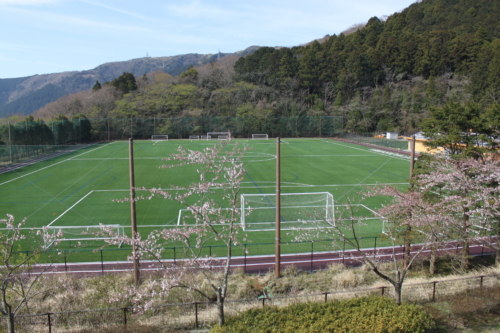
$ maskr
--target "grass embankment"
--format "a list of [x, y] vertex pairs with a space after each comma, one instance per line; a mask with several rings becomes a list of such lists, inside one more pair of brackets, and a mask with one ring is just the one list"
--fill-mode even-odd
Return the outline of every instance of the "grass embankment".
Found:
[[[493, 266], [487, 267], [485, 261], [478, 263], [474, 271], [464, 274], [454, 273], [452, 264], [444, 260], [439, 264], [440, 276], [429, 276], [424, 261], [410, 272], [403, 295], [404, 302], [420, 304], [432, 316], [441, 332], [483, 332], [485, 325], [493, 326], [500, 321], [500, 296], [495, 277], [485, 278], [483, 288], [479, 289], [479, 278], [464, 280], [464, 278], [500, 274], [500, 267]], [[328, 300], [335, 301], [374, 294], [380, 294], [380, 287], [389, 285], [375, 276], [367, 267], [347, 268], [341, 265], [332, 265], [328, 269], [311, 274], [292, 268], [284, 269], [282, 278], [276, 279], [272, 272], [262, 276], [249, 276], [240, 271], [230, 276], [229, 296], [226, 305], [226, 313], [229, 318], [252, 308], [263, 307], [257, 298], [264, 295], [271, 296], [271, 300], [266, 302], [266, 307], [275, 305], [281, 307], [309, 301], [323, 303], [323, 292], [330, 292]], [[45, 277], [36, 298], [30, 302], [30, 313], [41, 313], [85, 310], [86, 309], [121, 308], [134, 305], [134, 294], [126, 292], [134, 282], [128, 274], [121, 276], [110, 276], [87, 278], [78, 278], [71, 276]], [[158, 308], [143, 314], [131, 315], [128, 322], [128, 328], [136, 327], [138, 332], [168, 332], [173, 328], [192, 328], [194, 324], [194, 316], [191, 305], [186, 308], [178, 307]], [[101, 317], [100, 312], [79, 314], [73, 314], [69, 317], [94, 326], [92, 330], [81, 327], [79, 331], [68, 322], [68, 332], [98, 333], [112, 332], [100, 327], [121, 323], [122, 319], [120, 313], [115, 311], [112, 319]], [[158, 305], [179, 303], [206, 302], [197, 293], [176, 288], [167, 296], [154, 298], [154, 304]], [[209, 307], [203, 307], [199, 313], [201, 327], [209, 327], [216, 322], [216, 313]], [[191, 278], [207, 293], [212, 291], [201, 275], [195, 275]], [[431, 301], [432, 281], [439, 281], [435, 301]], [[153, 279], [159, 280], [159, 276], [150, 275], [142, 284], [146, 285]], [[391, 289], [385, 289], [385, 295], [390, 297]], [[240, 299], [251, 300], [247, 302], [231, 302]]]

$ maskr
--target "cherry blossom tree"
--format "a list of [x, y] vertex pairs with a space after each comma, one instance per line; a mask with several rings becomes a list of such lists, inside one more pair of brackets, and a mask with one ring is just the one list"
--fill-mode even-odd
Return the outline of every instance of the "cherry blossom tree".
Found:
[[[347, 204], [345, 209], [337, 209], [334, 219], [324, 219], [318, 222], [317, 228], [301, 230], [296, 240], [332, 239], [332, 247], [339, 250], [350, 248], [356, 250], [352, 257], [370, 267], [375, 274], [392, 285], [395, 291], [395, 302], [400, 305], [402, 301], [402, 289], [406, 276], [414, 261], [433, 245], [436, 241], [438, 232], [437, 228], [436, 217], [428, 213], [427, 209], [428, 205], [425, 201], [421, 192], [404, 192], [392, 187], [382, 186], [369, 189], [363, 194], [367, 197], [382, 196], [389, 196], [391, 199], [390, 203], [384, 206], [377, 212], [381, 218], [385, 220], [385, 232], [386, 238], [392, 245], [387, 253], [387, 248], [374, 250], [365, 248], [362, 242], [367, 223], [365, 219], [357, 214], [357, 205]], [[401, 233], [408, 232], [407, 225], [411, 226], [411, 238], [420, 245], [409, 254], [405, 265], [401, 259], [401, 252], [397, 253]], [[392, 269], [386, 270], [387, 265], [380, 265], [388, 260], [392, 262]]]
[[[44, 257], [51, 262], [57, 262], [62, 256], [56, 253], [47, 253], [47, 248], [45, 244], [50, 243], [57, 244], [57, 240], [62, 234], [53, 235], [42, 230], [35, 231], [24, 228], [26, 220], [16, 223], [13, 215], [7, 215], [7, 219], [0, 219], [0, 313], [6, 320], [6, 332], [11, 333], [15, 333], [15, 317], [22, 311], [29, 312], [31, 300], [40, 292], [34, 287], [40, 282], [41, 278], [50, 265], [40, 272], [29, 274], [33, 265], [37, 263], [41, 254], [48, 254]], [[20, 247], [23, 243], [24, 248]]]
[[421, 191], [426, 192], [429, 198], [433, 203], [433, 210], [440, 213], [447, 228], [447, 238], [456, 239], [462, 243], [461, 262], [460, 268], [465, 271], [469, 269], [470, 263], [470, 246], [472, 241], [483, 241], [500, 250], [492, 236], [500, 236], [500, 227], [499, 223], [500, 211], [500, 186], [500, 166], [498, 162], [485, 160], [437, 158], [429, 164], [430, 172], [418, 175], [416, 182]]
[[[219, 143], [212, 147], [206, 148], [201, 151], [190, 150], [180, 147], [176, 153], [165, 159], [168, 163], [161, 168], [181, 168], [185, 166], [196, 166], [198, 180], [186, 186], [170, 185], [169, 189], [159, 188], [140, 188], [151, 193], [136, 200], [144, 200], [160, 197], [180, 203], [190, 212], [183, 221], [183, 226], [155, 230], [143, 239], [138, 235], [135, 239], [127, 238], [110, 240], [110, 243], [123, 242], [136, 245], [136, 254], [141, 260], [152, 259], [161, 278], [149, 281], [144, 285], [137, 287], [131, 287], [130, 294], [134, 294], [134, 302], [146, 309], [152, 305], [154, 296], [167, 296], [173, 288], [183, 288], [195, 292], [210, 301], [216, 301], [218, 312], [218, 324], [223, 325], [225, 321], [224, 306], [228, 291], [228, 283], [233, 247], [238, 245], [241, 237], [240, 214], [240, 185], [245, 175], [242, 159], [248, 148], [240, 148], [237, 144]], [[185, 259], [175, 263], [164, 261], [164, 248], [173, 242], [180, 242], [183, 246]], [[221, 258], [205, 255], [207, 242], [216, 241], [225, 245], [225, 256]], [[201, 288], [199, 283], [193, 280], [193, 272], [200, 272], [212, 293]], [[188, 167], [182, 172], [190, 172]]]

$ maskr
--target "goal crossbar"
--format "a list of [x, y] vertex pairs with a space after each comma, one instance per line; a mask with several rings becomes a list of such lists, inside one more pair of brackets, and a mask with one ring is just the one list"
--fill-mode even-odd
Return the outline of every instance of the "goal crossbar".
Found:
[[[305, 229], [318, 228], [326, 221], [330, 223], [334, 222], [335, 215], [333, 194], [327, 192], [311, 192], [307, 193], [284, 193], [280, 194], [280, 222], [282, 226], [282, 230], [291, 230], [297, 228]], [[241, 225], [244, 230], [249, 231], [259, 231], [274, 230], [276, 225], [276, 194], [241, 194]]]
[[252, 140], [268, 140], [268, 134], [252, 134]]
[[224, 140], [230, 140], [231, 138], [231, 132], [229, 131], [225, 132], [207, 132], [206, 139], [209, 140], [213, 139]]

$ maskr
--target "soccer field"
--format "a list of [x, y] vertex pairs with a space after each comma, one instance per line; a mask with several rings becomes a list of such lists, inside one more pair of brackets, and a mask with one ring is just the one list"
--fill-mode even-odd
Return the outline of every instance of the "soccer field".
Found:
[[[129, 179], [128, 142], [112, 142], [94, 145], [89, 147], [0, 175], [0, 211], [2, 215], [13, 214], [18, 221], [27, 216], [27, 228], [51, 227], [88, 226], [103, 224], [123, 225], [126, 233], [130, 231], [130, 204], [116, 201], [129, 196]], [[380, 199], [374, 198], [362, 200], [359, 195], [366, 185], [386, 184], [407, 187], [409, 168], [409, 157], [366, 147], [325, 139], [281, 139], [281, 193], [326, 192], [332, 193], [336, 205], [345, 204], [348, 199], [374, 210], [380, 203]], [[172, 185], [184, 186], [195, 180], [195, 167], [184, 167], [165, 169], [158, 168], [166, 162], [161, 159], [175, 152], [179, 144], [191, 150], [200, 150], [218, 142], [199, 140], [172, 140], [168, 141], [134, 141], [135, 187], [168, 189]], [[276, 140], [241, 140], [233, 140], [230, 144], [248, 145], [251, 149], [243, 159], [247, 172], [241, 188], [244, 194], [275, 193]], [[144, 236], [154, 228], [176, 225], [180, 209], [186, 208], [167, 200], [159, 199], [137, 201], [137, 223], [140, 231]], [[274, 232], [248, 232], [253, 242], [273, 242]], [[382, 231], [381, 222], [373, 222], [367, 235], [378, 236]], [[137, 195], [148, 193], [138, 190]]]

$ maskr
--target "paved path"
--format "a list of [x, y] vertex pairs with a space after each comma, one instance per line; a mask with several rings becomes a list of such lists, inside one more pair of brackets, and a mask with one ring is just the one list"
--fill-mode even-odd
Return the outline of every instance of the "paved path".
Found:
[[[359, 253], [354, 250], [347, 250], [345, 251], [336, 251], [294, 254], [285, 254], [281, 256], [281, 268], [283, 269], [292, 265], [301, 270], [308, 271], [312, 271], [324, 269], [329, 265], [333, 263], [342, 263], [348, 266], [355, 267], [361, 265], [362, 259]], [[132, 262], [128, 261], [120, 262], [103, 262], [75, 263], [55, 264], [50, 266], [44, 265], [35, 265], [32, 270], [32, 274], [46, 270], [46, 274], [60, 274], [69, 273], [81, 276], [90, 276], [106, 274], [117, 274], [125, 272], [131, 272], [133, 268]], [[248, 274], [265, 274], [275, 266], [275, 255], [264, 255], [262, 256], [232, 257], [231, 268], [233, 269], [241, 268]], [[391, 261], [393, 256], [393, 251], [391, 247], [386, 247], [375, 250], [371, 249], [365, 249], [364, 252], [371, 257], [375, 256], [382, 261]], [[496, 251], [480, 244], [470, 245], [471, 255], [476, 256], [493, 254]], [[439, 250], [439, 254], [443, 255], [448, 253], [459, 254], [462, 248], [456, 242], [450, 242], [446, 249]], [[141, 264], [141, 271], [156, 271], [155, 262], [143, 261]], [[402, 259], [404, 248], [398, 245], [395, 249], [396, 258]], [[168, 260], [164, 260], [165, 265], [174, 265], [180, 261]], [[412, 247], [412, 253], [418, 251], [419, 247], [417, 244]], [[424, 250], [423, 255], [428, 255], [430, 250]]]

